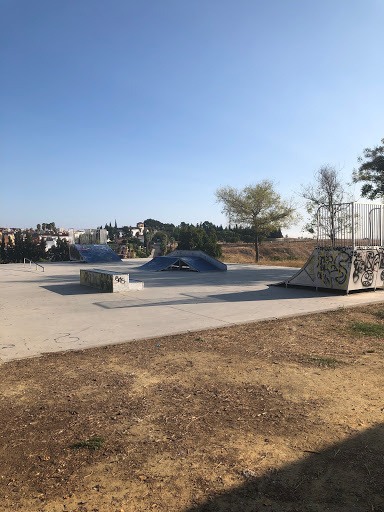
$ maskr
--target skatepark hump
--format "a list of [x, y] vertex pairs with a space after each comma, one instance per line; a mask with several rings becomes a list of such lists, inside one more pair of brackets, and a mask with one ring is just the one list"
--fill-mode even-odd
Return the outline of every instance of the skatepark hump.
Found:
[[166, 256], [162, 256], [156, 257], [139, 268], [143, 270], [156, 271], [170, 271], [175, 270], [182, 271], [206, 272], [217, 271], [227, 271], [227, 266], [221, 262], [201, 251], [176, 250]]

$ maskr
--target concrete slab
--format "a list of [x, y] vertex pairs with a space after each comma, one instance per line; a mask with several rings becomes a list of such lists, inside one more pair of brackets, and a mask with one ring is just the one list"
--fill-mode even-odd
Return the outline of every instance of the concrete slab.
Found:
[[94, 289], [81, 286], [79, 278], [81, 268], [85, 268], [85, 264], [69, 262], [44, 264], [45, 272], [18, 264], [0, 265], [0, 311], [1, 319], [0, 342], [0, 360], [4, 361], [71, 349], [80, 349], [176, 333], [224, 326], [234, 324], [335, 309], [384, 301], [384, 290], [361, 292], [348, 295], [339, 295], [332, 292], [317, 292], [310, 289], [284, 288], [268, 285], [286, 280], [298, 270], [291, 268], [228, 264], [228, 271], [215, 273], [177, 272], [165, 272], [157, 273], [139, 270], [144, 260], [130, 260], [115, 264], [98, 264], [98, 268], [130, 274], [133, 279], [146, 282], [144, 290], [112, 294], [106, 294]]

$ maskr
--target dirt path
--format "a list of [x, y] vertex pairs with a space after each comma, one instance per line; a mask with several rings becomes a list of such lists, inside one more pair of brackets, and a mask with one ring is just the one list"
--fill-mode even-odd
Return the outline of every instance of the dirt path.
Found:
[[186, 511], [190, 512], [217, 511], [384, 511], [384, 371], [383, 367], [384, 335], [383, 304], [374, 306], [147, 340], [140, 342], [12, 362], [1, 365], [0, 440], [0, 511], [97, 512]]

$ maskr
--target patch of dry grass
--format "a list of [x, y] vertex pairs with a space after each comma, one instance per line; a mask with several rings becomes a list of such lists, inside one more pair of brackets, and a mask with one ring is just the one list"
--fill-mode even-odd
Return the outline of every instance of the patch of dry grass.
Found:
[[[305, 241], [301, 242], [265, 242], [260, 245], [260, 250], [259, 265], [280, 266], [284, 266], [301, 268], [305, 264], [313, 250], [314, 246], [314, 241]], [[255, 259], [255, 250], [252, 244], [222, 244], [223, 255], [221, 259], [227, 263], [256, 264]]]

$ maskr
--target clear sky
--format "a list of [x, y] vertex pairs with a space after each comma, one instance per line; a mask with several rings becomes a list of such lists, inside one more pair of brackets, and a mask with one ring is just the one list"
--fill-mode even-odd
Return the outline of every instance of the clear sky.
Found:
[[214, 194], [218, 186], [242, 187], [266, 178], [274, 180], [283, 198], [295, 195], [323, 163], [339, 167], [348, 181], [363, 149], [378, 144], [384, 136], [383, 0], [0, 0], [0, 174], [0, 226], [35, 227], [37, 223], [54, 221], [60, 227], [94, 227], [116, 219], [119, 226], [152, 218], [172, 223], [209, 221], [227, 223]]

